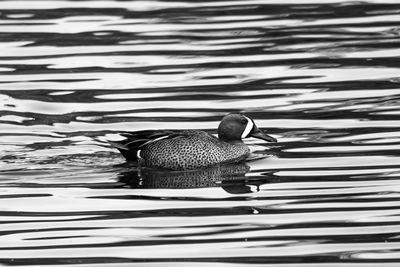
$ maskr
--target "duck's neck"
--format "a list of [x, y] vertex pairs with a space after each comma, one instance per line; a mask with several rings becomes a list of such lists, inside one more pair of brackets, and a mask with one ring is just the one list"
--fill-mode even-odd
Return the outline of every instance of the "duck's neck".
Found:
[[243, 141], [240, 139], [234, 139], [234, 140], [227, 138], [222, 137], [224, 136], [220, 137], [219, 135], [219, 139], [224, 142], [237, 145], [243, 144]]

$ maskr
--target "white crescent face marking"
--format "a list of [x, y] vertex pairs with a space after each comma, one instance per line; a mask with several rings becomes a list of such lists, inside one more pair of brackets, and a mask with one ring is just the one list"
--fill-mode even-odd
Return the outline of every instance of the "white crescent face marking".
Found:
[[248, 121], [246, 125], [246, 127], [241, 136], [242, 139], [247, 137], [251, 131], [254, 125], [254, 124], [251, 119], [247, 118], [249, 117], [244, 116], [247, 120]]
[[138, 159], [142, 159], [141, 155], [140, 154], [141, 150], [138, 150], [137, 153], [137, 157]]

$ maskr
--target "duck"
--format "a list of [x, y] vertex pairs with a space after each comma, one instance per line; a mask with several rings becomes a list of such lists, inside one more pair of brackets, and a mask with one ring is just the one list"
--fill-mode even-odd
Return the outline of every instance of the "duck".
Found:
[[126, 138], [121, 141], [116, 142], [108, 141], [111, 145], [120, 151], [127, 161], [137, 162], [140, 166], [153, 167], [174, 170], [192, 170], [223, 163], [234, 163], [244, 161], [250, 154], [250, 149], [242, 140], [246, 138], [252, 137], [269, 142], [278, 142], [275, 138], [266, 134], [256, 126], [254, 120], [243, 114], [239, 113], [232, 113], [223, 117], [218, 127], [218, 137], [201, 130], [144, 130], [120, 134]]

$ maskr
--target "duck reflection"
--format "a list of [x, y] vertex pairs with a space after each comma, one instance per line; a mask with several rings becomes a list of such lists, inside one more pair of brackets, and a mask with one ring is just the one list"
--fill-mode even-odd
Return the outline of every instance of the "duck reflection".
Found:
[[244, 194], [258, 191], [259, 186], [267, 181], [264, 179], [250, 179], [244, 175], [250, 171], [250, 167], [244, 162], [241, 163], [229, 164], [221, 164], [206, 168], [182, 171], [174, 171], [142, 167], [120, 173], [119, 178], [119, 182], [134, 189], [159, 188], [180, 189], [214, 187], [220, 187], [230, 194]]

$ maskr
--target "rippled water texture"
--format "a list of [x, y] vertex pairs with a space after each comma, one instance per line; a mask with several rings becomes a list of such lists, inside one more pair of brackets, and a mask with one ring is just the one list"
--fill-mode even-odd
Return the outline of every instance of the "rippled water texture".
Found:
[[[0, 1], [0, 264], [16, 266], [245, 266], [377, 266], [399, 266], [400, 262], [400, 60], [400, 3], [396, 1], [347, 2], [343, 1], [259, 1], [20, 1]], [[266, 144], [255, 139], [247, 140], [258, 159], [241, 164], [221, 166], [188, 172], [172, 172], [148, 169], [138, 170], [133, 164], [125, 164], [123, 158], [105, 142], [120, 132], [148, 129], [203, 129], [214, 133], [220, 119], [225, 113], [242, 111], [254, 118], [258, 126], [279, 140], [278, 144]]]

